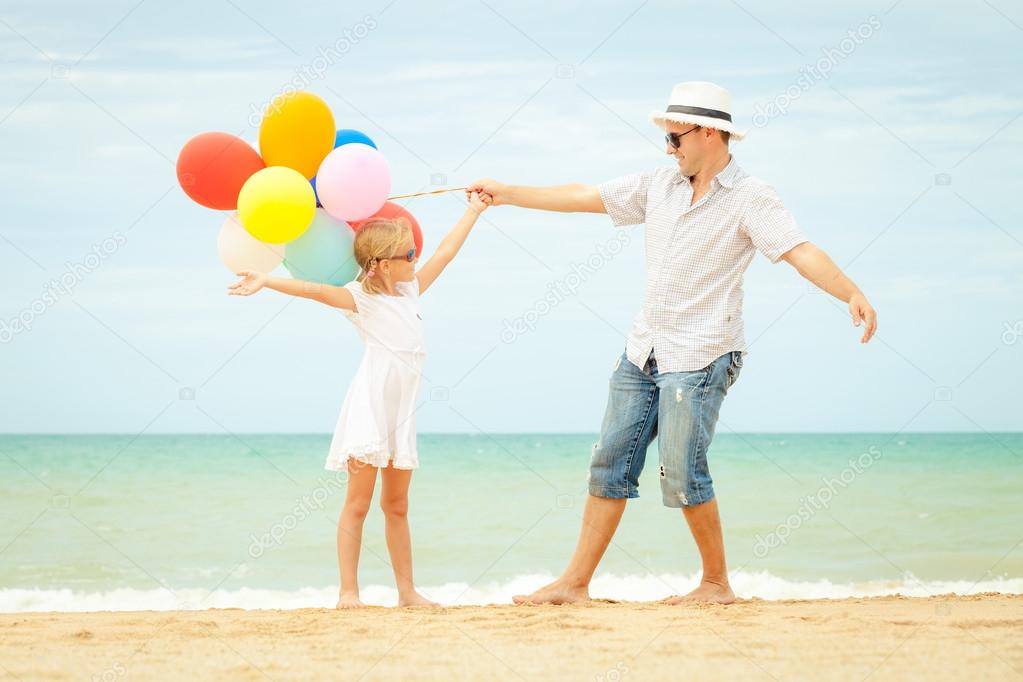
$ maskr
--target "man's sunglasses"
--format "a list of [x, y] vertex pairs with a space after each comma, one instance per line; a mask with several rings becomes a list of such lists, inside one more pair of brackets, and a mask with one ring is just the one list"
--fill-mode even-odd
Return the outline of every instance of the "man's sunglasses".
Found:
[[682, 137], [696, 130], [700, 130], [700, 125], [683, 133], [666, 133], [665, 138], [666, 142], [674, 149], [678, 149], [680, 145], [681, 136]]
[[403, 259], [410, 263], [414, 261], [416, 257], [416, 246], [411, 247], [406, 254], [399, 256], [395, 256], [389, 257], [386, 259]]

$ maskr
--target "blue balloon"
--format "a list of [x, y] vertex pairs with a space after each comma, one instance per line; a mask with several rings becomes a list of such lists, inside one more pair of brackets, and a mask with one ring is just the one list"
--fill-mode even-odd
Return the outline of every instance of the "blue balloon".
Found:
[[353, 143], [353, 142], [366, 144], [376, 149], [376, 144], [365, 134], [360, 131], [352, 129], [340, 129], [336, 131], [334, 149], [344, 144]]
[[313, 222], [303, 234], [286, 245], [283, 263], [290, 274], [297, 279], [340, 286], [356, 278], [359, 268], [355, 261], [353, 248], [354, 232], [346, 222], [332, 217], [322, 208], [317, 210]]
[[319, 200], [316, 188], [316, 176], [315, 176], [309, 180], [313, 189], [316, 200], [316, 206], [322, 208], [322, 205]]

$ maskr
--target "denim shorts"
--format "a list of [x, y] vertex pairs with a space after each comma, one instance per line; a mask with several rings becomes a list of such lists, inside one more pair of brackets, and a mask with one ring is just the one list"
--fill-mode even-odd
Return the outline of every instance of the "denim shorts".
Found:
[[629, 361], [625, 353], [618, 359], [611, 377], [608, 401], [599, 440], [593, 447], [589, 477], [589, 494], [606, 498], [638, 498], [639, 476], [643, 469], [648, 445], [657, 437], [660, 462], [659, 475], [663, 505], [670, 507], [694, 506], [708, 501], [715, 497], [706, 454], [714, 433], [721, 405], [728, 390], [736, 381], [742, 366], [742, 351], [729, 351], [701, 370], [659, 374], [652, 351], [642, 370]]

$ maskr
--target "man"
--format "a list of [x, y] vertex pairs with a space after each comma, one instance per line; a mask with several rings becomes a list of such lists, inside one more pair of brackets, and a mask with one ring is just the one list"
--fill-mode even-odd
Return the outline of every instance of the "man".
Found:
[[861, 291], [823, 251], [807, 240], [770, 185], [745, 173], [729, 152], [729, 142], [746, 136], [731, 123], [731, 94], [711, 82], [684, 82], [673, 88], [666, 111], [651, 113], [651, 121], [666, 131], [667, 152], [678, 165], [625, 176], [596, 186], [577, 184], [548, 187], [512, 186], [488, 178], [475, 182], [466, 190], [489, 193], [494, 203], [554, 211], [608, 213], [615, 225], [646, 224], [646, 280], [644, 301], [610, 380], [609, 397], [599, 440], [592, 449], [588, 495], [579, 541], [569, 565], [557, 580], [529, 595], [514, 597], [516, 603], [566, 603], [589, 599], [588, 585], [619, 523], [628, 498], [638, 497], [638, 481], [649, 442], [658, 437], [662, 503], [681, 510], [702, 556], [702, 580], [691, 593], [666, 599], [667, 604], [688, 601], [731, 603], [736, 598], [729, 584], [719, 513], [706, 456], [725, 394], [740, 374], [745, 347], [742, 317], [742, 277], [757, 250], [776, 263], [783, 259], [819, 288], [848, 304], [854, 326], [866, 323], [860, 343], [867, 343], [876, 331], [876, 314]]

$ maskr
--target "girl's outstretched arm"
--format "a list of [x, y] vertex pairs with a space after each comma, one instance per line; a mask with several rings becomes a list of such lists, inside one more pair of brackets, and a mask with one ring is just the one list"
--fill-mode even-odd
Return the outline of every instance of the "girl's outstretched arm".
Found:
[[482, 212], [491, 202], [489, 195], [472, 192], [469, 197], [469, 204], [464, 215], [440, 243], [435, 252], [416, 274], [419, 284], [420, 293], [425, 292], [452, 260], [458, 252]]
[[270, 277], [265, 273], [249, 270], [242, 270], [237, 273], [242, 279], [228, 286], [228, 294], [246, 296], [254, 294], [264, 287], [269, 288], [290, 295], [302, 297], [317, 301], [333, 307], [357, 311], [356, 305], [352, 294], [347, 289], [326, 284], [286, 278]]

